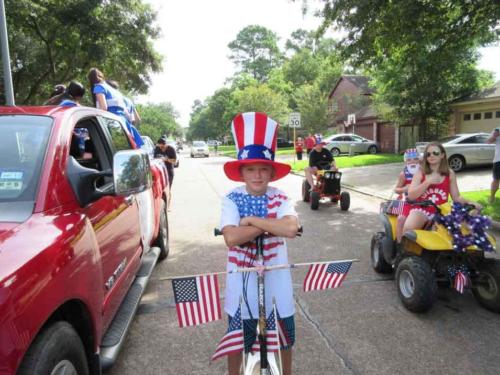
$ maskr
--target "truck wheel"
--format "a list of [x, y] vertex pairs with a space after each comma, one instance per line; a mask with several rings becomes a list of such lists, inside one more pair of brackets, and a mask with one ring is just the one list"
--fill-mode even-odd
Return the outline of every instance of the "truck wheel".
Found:
[[500, 312], [500, 260], [494, 260], [496, 261], [480, 264], [478, 272], [478, 279], [473, 282], [472, 289], [473, 295], [480, 304], [487, 309], [494, 312]]
[[346, 211], [349, 209], [350, 205], [350, 196], [348, 192], [342, 192], [340, 198], [340, 207], [342, 211]]
[[160, 247], [160, 253], [157, 261], [161, 261], [166, 259], [169, 253], [169, 232], [168, 221], [167, 208], [166, 204], [164, 204], [160, 214], [159, 232], [157, 237], [153, 245]]
[[81, 340], [77, 333], [69, 323], [63, 321], [59, 321], [46, 328], [38, 335], [26, 354], [17, 373], [19, 375], [88, 375], [89, 373], [85, 350]]
[[398, 266], [396, 274], [396, 279], [399, 297], [407, 309], [413, 312], [427, 312], [433, 305], [437, 296], [437, 283], [433, 272], [429, 264], [419, 257], [412, 256], [402, 259]]
[[378, 273], [387, 274], [393, 272], [392, 266], [384, 260], [382, 248], [385, 236], [385, 232], [378, 232], [374, 234], [371, 240], [371, 260], [373, 269]]
[[303, 180], [302, 187], [302, 198], [304, 202], [309, 202], [310, 200], [310, 189], [311, 187], [307, 180]]
[[319, 208], [319, 204], [320, 196], [318, 192], [314, 191], [313, 190], [310, 194], [310, 206], [312, 210], [316, 210]]

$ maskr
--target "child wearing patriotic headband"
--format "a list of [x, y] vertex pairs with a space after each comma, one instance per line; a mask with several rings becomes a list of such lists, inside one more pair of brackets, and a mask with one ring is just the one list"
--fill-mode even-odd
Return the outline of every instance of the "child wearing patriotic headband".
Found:
[[[288, 259], [285, 238], [295, 238], [299, 227], [297, 215], [292, 204], [284, 192], [269, 186], [269, 182], [278, 180], [290, 172], [290, 165], [274, 161], [278, 123], [262, 113], [251, 112], [237, 115], [232, 122], [232, 131], [235, 141], [238, 159], [224, 164], [224, 172], [229, 179], [243, 182], [243, 185], [232, 190], [223, 197], [220, 228], [228, 248], [227, 271], [238, 268], [259, 266], [255, 263], [256, 255], [256, 247], [254, 239], [258, 236], [264, 234], [264, 265], [288, 264]], [[292, 352], [295, 336], [293, 287], [289, 268], [266, 272], [265, 282], [266, 296], [265, 306], [268, 315], [272, 310], [272, 299], [275, 297], [279, 328], [282, 332], [282, 354], [283, 374], [291, 374]], [[256, 339], [256, 330], [258, 314], [257, 276], [255, 271], [246, 273], [232, 273], [227, 275], [224, 308], [229, 317], [229, 325], [240, 307], [240, 297], [242, 296], [241, 316], [243, 320], [245, 352], [249, 352]], [[229, 374], [239, 374], [242, 358], [241, 351], [228, 352], [228, 366]]]
[[[420, 168], [420, 160], [417, 149], [407, 149], [404, 154], [405, 167], [402, 172], [400, 172], [394, 192], [399, 194], [398, 200], [405, 200], [408, 194], [408, 190], [414, 175]], [[402, 212], [398, 215], [396, 227], [396, 235], [397, 243], [400, 243], [402, 238], [404, 224], [409, 213], [411, 206], [405, 203], [404, 204]]]

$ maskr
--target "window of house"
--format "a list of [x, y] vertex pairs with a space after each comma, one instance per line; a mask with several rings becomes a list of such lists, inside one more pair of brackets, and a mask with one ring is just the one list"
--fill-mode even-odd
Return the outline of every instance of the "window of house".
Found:
[[473, 118], [475, 120], [481, 120], [481, 113], [474, 113]]
[[496, 111], [495, 117], [498, 118], [500, 118], [500, 111]]
[[485, 112], [484, 115], [484, 119], [492, 119], [492, 112]]
[[471, 114], [464, 114], [463, 119], [465, 121], [470, 121], [471, 119]]

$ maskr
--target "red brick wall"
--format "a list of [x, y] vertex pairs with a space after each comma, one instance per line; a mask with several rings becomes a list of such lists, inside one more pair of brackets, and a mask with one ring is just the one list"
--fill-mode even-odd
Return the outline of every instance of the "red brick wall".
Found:
[[345, 97], [346, 95], [350, 95], [357, 96], [362, 94], [359, 88], [344, 78], [341, 79], [332, 95], [328, 98], [328, 102], [329, 108], [332, 108], [332, 104], [336, 102], [338, 110], [333, 113], [336, 117], [347, 115], [349, 113], [349, 108], [346, 108]]
[[378, 140], [380, 144], [382, 153], [383, 152], [393, 153], [395, 148], [395, 128], [389, 124], [378, 124]]

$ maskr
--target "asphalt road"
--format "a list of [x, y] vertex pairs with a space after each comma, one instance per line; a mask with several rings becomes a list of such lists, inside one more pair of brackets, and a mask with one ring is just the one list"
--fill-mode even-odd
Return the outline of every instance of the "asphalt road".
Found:
[[[369, 244], [372, 234], [381, 228], [377, 214], [380, 200], [363, 194], [351, 192], [351, 208], [347, 213], [330, 204], [323, 204], [315, 213], [300, 200], [301, 177], [290, 175], [274, 184], [292, 196], [304, 228], [303, 237], [288, 241], [290, 262], [322, 261], [357, 258], [343, 285], [335, 290], [304, 293], [301, 286], [306, 270], [298, 269], [293, 271], [296, 306], [296, 344], [294, 350], [294, 374], [500, 374], [500, 314], [494, 314], [480, 307], [468, 291], [462, 296], [450, 289], [440, 290], [438, 302], [429, 313], [418, 315], [408, 312], [400, 303], [394, 281], [375, 273], [370, 266]], [[226, 250], [222, 238], [213, 236], [213, 228], [217, 226], [220, 213], [220, 197], [236, 184], [229, 181], [222, 172], [223, 158], [192, 159], [183, 157], [176, 172], [172, 210], [170, 214], [171, 252], [167, 260], [157, 267], [118, 361], [110, 373], [114, 375], [221, 374], [227, 373], [225, 358], [210, 364], [210, 358], [227, 327], [227, 318], [202, 326], [180, 329], [178, 325], [170, 282], [158, 280], [166, 276], [178, 276], [225, 270]], [[225, 284], [222, 280], [221, 295]]]

